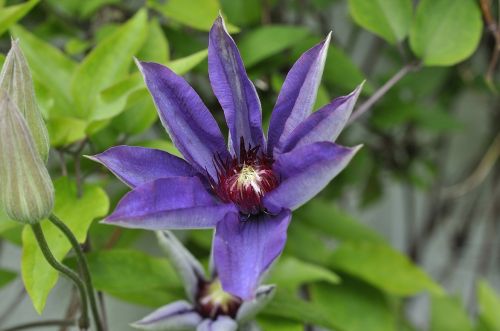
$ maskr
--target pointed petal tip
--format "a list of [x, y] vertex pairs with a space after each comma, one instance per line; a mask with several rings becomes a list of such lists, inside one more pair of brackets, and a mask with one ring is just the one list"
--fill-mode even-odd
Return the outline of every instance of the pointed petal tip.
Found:
[[98, 162], [100, 163], [100, 159], [99, 161], [98, 156], [100, 154], [92, 155], [84, 155], [86, 154], [82, 155], [83, 157], [93, 161]]
[[324, 44], [328, 46], [330, 43], [333, 32], [331, 29], [330, 31], [325, 39]]

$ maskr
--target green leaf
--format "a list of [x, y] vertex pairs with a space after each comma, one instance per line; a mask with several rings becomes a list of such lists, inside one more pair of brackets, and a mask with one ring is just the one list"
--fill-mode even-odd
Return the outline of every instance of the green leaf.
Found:
[[124, 77], [127, 73], [133, 57], [139, 50], [145, 40], [147, 33], [147, 14], [145, 10], [141, 10], [131, 19], [97, 45], [81, 63], [72, 78], [71, 85], [71, 91], [77, 107], [77, 114], [81, 117], [89, 119], [93, 119], [95, 113], [97, 118], [102, 120], [105, 116], [101, 113], [97, 112], [93, 109], [99, 92], [111, 85], [119, 79]]
[[354, 276], [358, 277], [375, 286], [391, 294], [404, 296], [411, 295], [424, 291], [428, 291], [433, 294], [440, 295], [444, 293], [441, 287], [432, 280], [424, 271], [414, 264], [404, 255], [398, 252], [385, 244], [381, 244], [365, 242], [354, 243], [346, 242], [341, 245], [333, 254], [331, 258], [331, 263], [332, 267], [339, 269]]
[[[221, 8], [218, 0], [170, 0], [162, 3], [158, 0], [150, 0], [149, 2], [150, 6], [158, 11], [168, 18], [174, 21], [199, 30], [205, 31], [209, 31], [213, 23], [219, 14]], [[238, 28], [226, 22], [226, 26], [230, 32], [237, 32]]]
[[140, 89], [131, 94], [128, 99], [123, 112], [113, 120], [112, 126], [121, 133], [132, 135], [140, 134], [150, 128], [156, 121], [158, 117], [152, 98], [147, 89]]
[[1, 8], [0, 15], [0, 36], [12, 25], [25, 16], [40, 0], [31, 0], [24, 3], [7, 7]]
[[81, 17], [85, 18], [89, 17], [94, 13], [101, 7], [105, 5], [116, 4], [120, 3], [120, 0], [87, 0], [82, 2], [78, 1], [78, 6], [76, 7], [79, 11]]
[[206, 49], [197, 52], [185, 57], [174, 60], [168, 63], [167, 66], [178, 75], [182, 75], [188, 72], [202, 62], [206, 58], [208, 54], [208, 50]]
[[409, 30], [412, 18], [412, 0], [374, 0], [370, 1], [362, 0], [349, 0], [349, 6], [350, 12], [357, 24], [383, 38], [391, 44], [402, 41], [407, 35]]
[[328, 313], [325, 306], [314, 302], [309, 302], [298, 298], [289, 292], [282, 291], [284, 290], [277, 287], [277, 292], [274, 298], [266, 307], [262, 313], [263, 316], [270, 316], [284, 318], [293, 321], [306, 323], [333, 329], [337, 329], [337, 325], [333, 316]]
[[[76, 185], [67, 178], [63, 177], [54, 182], [56, 194], [54, 213], [59, 216], [72, 231], [81, 244], [85, 241], [88, 229], [95, 218], [103, 216], [108, 212], [109, 200], [103, 189], [95, 185], [84, 185], [81, 198], [77, 197]], [[45, 260], [38, 246], [30, 227], [25, 227], [22, 238], [23, 242], [22, 262], [21, 263], [23, 280], [27, 291], [31, 298], [36, 311], [41, 314], [44, 308], [47, 297], [57, 281], [59, 274]], [[53, 254], [58, 260], [62, 260], [69, 251], [71, 247], [67, 240], [58, 229], [45, 219], [42, 223], [43, 231]]]
[[146, 39], [142, 47], [137, 56], [141, 61], [149, 61], [161, 63], [165, 63], [169, 61], [170, 54], [169, 45], [168, 41], [157, 18], [154, 18], [149, 23], [149, 31]]
[[433, 297], [432, 299], [431, 310], [430, 331], [473, 331], [472, 325], [462, 304], [457, 297], [443, 296], [441, 297]]
[[17, 277], [17, 273], [13, 271], [5, 269], [1, 269], [0, 267], [0, 289], [5, 286], [12, 281]]
[[477, 295], [479, 306], [479, 318], [483, 324], [485, 324], [489, 329], [494, 330], [500, 330], [500, 298], [495, 292], [493, 288], [489, 285], [487, 281], [482, 280], [477, 283]]
[[228, 17], [230, 21], [239, 26], [248, 26], [253, 24], [257, 24], [261, 21], [262, 5], [260, 0], [221, 0], [221, 3], [223, 11]]
[[1, 54], [0, 55], [0, 67], [2, 67], [5, 60], [5, 55]]
[[262, 330], [271, 331], [304, 331], [304, 325], [299, 322], [291, 321], [287, 319], [276, 317], [271, 318], [258, 316], [258, 324]]
[[47, 123], [50, 138], [52, 146], [65, 146], [85, 138], [86, 134], [85, 131], [87, 127], [87, 123], [83, 120], [72, 117], [56, 116], [51, 117]]
[[183, 295], [182, 286], [175, 272], [166, 259], [162, 259], [150, 256], [136, 250], [124, 250], [116, 250], [95, 252], [88, 255], [88, 261], [92, 276], [95, 288], [121, 299], [129, 302], [152, 306], [164, 305], [173, 300], [179, 299]]
[[293, 26], [283, 26], [276, 25], [272, 26], [266, 26], [253, 30], [245, 35], [237, 44], [246, 67], [248, 68], [263, 60], [280, 52], [298, 43], [310, 34], [308, 28]]
[[303, 284], [321, 281], [329, 282], [335, 284], [340, 282], [340, 278], [333, 272], [323, 267], [302, 261], [293, 257], [283, 257], [273, 269], [267, 282], [271, 283], [275, 283], [281, 288], [286, 288], [292, 290], [296, 290]]
[[61, 108], [60, 113], [67, 115], [72, 109], [72, 99], [68, 82], [71, 82], [71, 77], [76, 69], [76, 63], [70, 59], [58, 49], [46, 42], [38, 38], [27, 30], [20, 26], [10, 28], [14, 36], [20, 39], [20, 45], [28, 61], [31, 70], [35, 79], [50, 91], [57, 103], [61, 103]]
[[335, 204], [319, 199], [314, 199], [295, 212], [294, 217], [305, 224], [316, 229], [322, 233], [343, 241], [360, 242], [371, 242], [383, 244], [385, 241], [378, 233], [364, 225], [346, 213], [340, 210]]
[[418, 57], [422, 59], [424, 65], [431, 66], [448, 66], [453, 65], [466, 59], [474, 52], [478, 45], [481, 37], [483, 26], [481, 15], [477, 1], [473, 0], [464, 0], [460, 1], [452, 0], [421, 0], [418, 5], [416, 16], [410, 32], [410, 44], [413, 51]]
[[343, 278], [342, 284], [338, 285], [319, 284], [311, 286], [311, 297], [316, 304], [324, 308], [325, 311], [336, 324], [340, 330], [349, 331], [391, 331], [395, 330], [395, 318], [392, 312], [388, 301], [381, 292], [359, 281]]

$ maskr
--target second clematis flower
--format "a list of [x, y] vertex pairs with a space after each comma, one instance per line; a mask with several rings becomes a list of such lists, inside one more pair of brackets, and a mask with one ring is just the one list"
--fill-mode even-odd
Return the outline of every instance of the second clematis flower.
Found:
[[220, 16], [210, 30], [208, 58], [210, 80], [213, 90], [221, 105], [229, 128], [229, 149], [215, 120], [198, 95], [186, 81], [166, 67], [156, 63], [137, 62], [155, 103], [161, 120], [172, 140], [184, 158], [182, 159], [162, 151], [138, 147], [118, 146], [90, 158], [103, 164], [132, 189], [119, 203], [114, 212], [104, 222], [125, 227], [157, 230], [174, 229], [215, 228], [213, 247], [215, 266], [224, 290], [244, 300], [252, 298], [263, 274], [283, 251], [292, 212], [319, 193], [350, 161], [360, 147], [348, 148], [333, 143], [347, 122], [361, 89], [361, 85], [347, 96], [340, 97], [311, 114], [322, 74], [330, 37], [304, 53], [289, 71], [271, 116], [267, 142], [263, 132], [261, 105], [255, 88], [246, 73], [239, 51], [225, 27], [223, 20]]

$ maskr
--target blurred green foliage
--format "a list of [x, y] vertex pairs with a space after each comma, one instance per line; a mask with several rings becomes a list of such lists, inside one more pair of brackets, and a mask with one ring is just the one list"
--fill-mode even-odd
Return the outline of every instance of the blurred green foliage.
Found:
[[[278, 295], [258, 320], [266, 331], [303, 330], [304, 325], [315, 325], [334, 330], [355, 331], [417, 330], [406, 317], [406, 306], [410, 299], [424, 292], [430, 294], [431, 308], [429, 324], [432, 331], [500, 330], [500, 298], [486, 281], [479, 282], [477, 290], [478, 314], [472, 317], [456, 297], [448, 293], [417, 264], [418, 258], [409, 251], [408, 256], [392, 247], [381, 235], [338, 207], [341, 198], [349, 191], [359, 192], [356, 207], [362, 209], [375, 204], [384, 196], [384, 180], [387, 176], [429, 193], [440, 176], [440, 144], [447, 136], [464, 130], [464, 125], [453, 112], [453, 102], [466, 89], [482, 91], [497, 104], [498, 72], [493, 67], [492, 82], [485, 84], [490, 51], [498, 47], [484, 28], [479, 3], [473, 0], [286, 0], [148, 0], [64, 0], [7, 1], [0, 1], [0, 65], [4, 59], [12, 36], [19, 39], [32, 71], [38, 99], [49, 129], [53, 151], [49, 165], [56, 187], [56, 212], [74, 232], [81, 242], [92, 243], [88, 256], [96, 289], [121, 300], [136, 304], [156, 307], [183, 296], [179, 280], [166, 260], [137, 250], [137, 243], [150, 234], [139, 230], [115, 229], [92, 222], [105, 216], [127, 189], [96, 164], [81, 158], [81, 154], [93, 154], [122, 143], [163, 149], [178, 154], [159, 123], [152, 101], [134, 63], [134, 58], [162, 63], [187, 78], [222, 125], [223, 114], [209, 87], [207, 71], [207, 32], [220, 11], [226, 17], [250, 75], [262, 100], [264, 123], [268, 122], [272, 108], [288, 70], [301, 53], [334, 31], [316, 106], [323, 105], [333, 98], [346, 93], [366, 79], [363, 100], [373, 98], [400, 68], [411, 68], [405, 77], [391, 85], [371, 111], [345, 132], [341, 138], [346, 144], [365, 143], [365, 147], [349, 168], [316, 199], [295, 213], [285, 252], [268, 279], [278, 285]], [[58, 276], [43, 260], [30, 230], [9, 221], [0, 210], [0, 239], [22, 246], [22, 278], [36, 310], [41, 313]], [[210, 249], [211, 235], [210, 231], [194, 231], [183, 238], [198, 256], [206, 257]], [[45, 222], [44, 229], [56, 258], [63, 260], [71, 248], [53, 226]], [[0, 288], [12, 281], [17, 274], [0, 268]], [[499, 130], [497, 121], [491, 121], [493, 135]], [[74, 267], [71, 256], [65, 262]], [[335, 15], [344, 16], [338, 24]], [[492, 1], [492, 13], [498, 4]]]

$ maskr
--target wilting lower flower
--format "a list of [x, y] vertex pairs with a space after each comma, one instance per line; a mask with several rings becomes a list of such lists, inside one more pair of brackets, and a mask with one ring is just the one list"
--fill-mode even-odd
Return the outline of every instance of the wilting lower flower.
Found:
[[271, 285], [261, 285], [256, 292], [255, 299], [244, 301], [223, 291], [219, 280], [215, 277], [207, 278], [201, 265], [182, 245], [169, 231], [157, 232], [161, 246], [168, 255], [171, 262], [183, 281], [185, 290], [189, 301], [178, 301], [160, 308], [141, 320], [132, 324], [133, 327], [144, 330], [192, 331], [234, 331], [252, 326], [252, 330], [256, 330], [256, 326], [251, 321], [256, 314], [270, 301], [274, 294], [275, 287]]
[[12, 40], [12, 46], [5, 60], [0, 76], [0, 89], [2, 89], [9, 95], [11, 99], [17, 106], [19, 110], [25, 119], [34, 141], [37, 149], [43, 161], [47, 161], [50, 145], [47, 129], [38, 106], [35, 95], [33, 83], [29, 67], [25, 58], [20, 48], [17, 40]]
[[262, 275], [281, 253], [285, 245], [287, 228], [291, 218], [291, 211], [299, 207], [316, 195], [347, 165], [360, 147], [346, 148], [333, 143], [345, 125], [351, 113], [361, 87], [346, 96], [338, 98], [311, 115], [322, 73], [330, 37], [304, 53], [288, 73], [271, 117], [267, 144], [262, 129], [261, 105], [255, 89], [247, 76], [238, 49], [226, 30], [222, 18], [218, 17], [210, 32], [208, 61], [211, 85], [224, 111], [230, 134], [229, 151], [217, 123], [198, 95], [185, 80], [160, 64], [144, 62], [138, 64], [157, 107], [161, 121], [185, 160], [161, 151], [137, 147], [119, 146], [91, 158], [102, 163], [133, 189], [122, 199], [114, 212], [105, 219], [106, 223], [133, 228], [157, 229], [216, 228], [214, 243], [214, 261], [224, 290], [243, 299], [251, 298]]
[[0, 89], [0, 205], [11, 219], [24, 223], [35, 223], [47, 217], [52, 211], [54, 200], [54, 190], [50, 176], [37, 150], [27, 124], [16, 105], [4, 91]]

